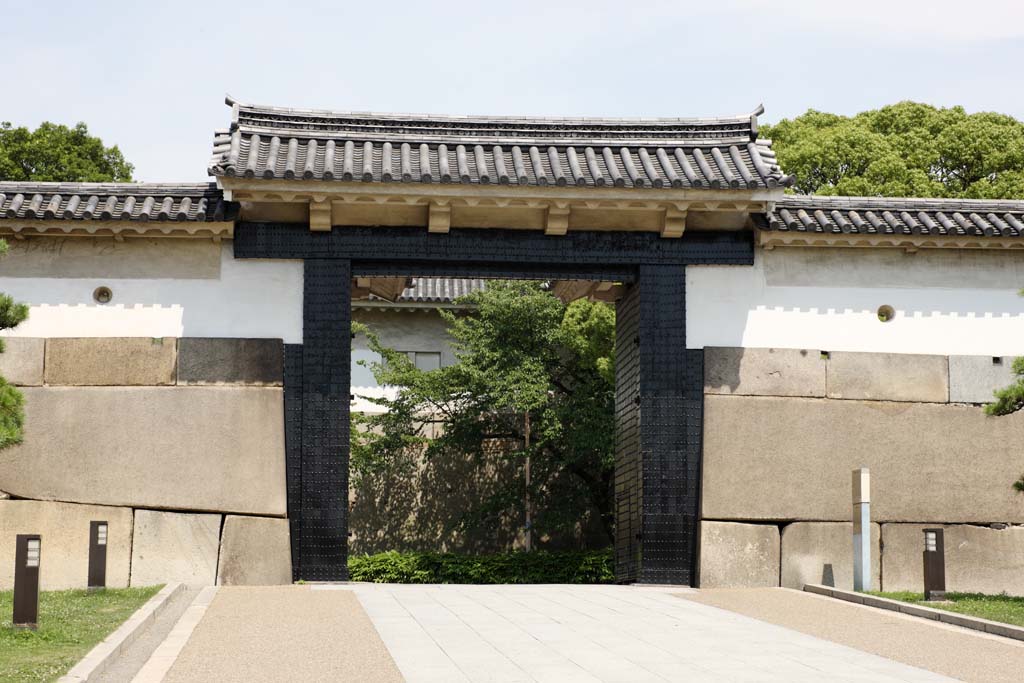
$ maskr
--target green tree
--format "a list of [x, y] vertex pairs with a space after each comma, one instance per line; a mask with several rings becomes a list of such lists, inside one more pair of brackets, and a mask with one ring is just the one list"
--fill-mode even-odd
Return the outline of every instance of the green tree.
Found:
[[826, 194], [860, 196], [991, 198], [1024, 198], [1024, 123], [1008, 115], [986, 112], [967, 114], [962, 107], [941, 108], [907, 101], [848, 117], [811, 110], [798, 117], [764, 127], [762, 135], [772, 139], [781, 167], [796, 177], [795, 191], [804, 194]]
[[[370, 346], [383, 360], [370, 366], [379, 384], [398, 388], [396, 399], [372, 399], [387, 411], [382, 414], [355, 418], [351, 469], [357, 489], [360, 476], [416, 452], [427, 458], [503, 458], [520, 467], [529, 455], [531, 466], [530, 496], [537, 506], [533, 526], [537, 534], [571, 532], [585, 509], [596, 509], [609, 541], [613, 530], [612, 493], [614, 453], [614, 311], [609, 305], [581, 300], [567, 305], [546, 291], [540, 282], [494, 281], [484, 290], [460, 299], [470, 307], [463, 313], [442, 312], [454, 341], [457, 363], [431, 371], [418, 370], [406, 355], [384, 346], [370, 333]], [[464, 528], [483, 528], [504, 514], [522, 517], [525, 482], [522, 478], [485, 501], [461, 522]], [[531, 434], [527, 448], [524, 430], [528, 417]]]
[[131, 182], [134, 167], [125, 160], [117, 146], [105, 147], [99, 138], [90, 135], [86, 124], [78, 123], [73, 128], [44, 121], [34, 132], [25, 127], [14, 127], [8, 122], [1, 122], [0, 127], [0, 180], [17, 181], [110, 182]]
[[[9, 384], [4, 378], [0, 377], [0, 450], [21, 441], [24, 420], [23, 401], [22, 395], [14, 386]], [[25, 320], [28, 316], [28, 305], [15, 302], [10, 296], [0, 293], [0, 330], [13, 328]], [[8, 249], [6, 241], [0, 240], [0, 256], [5, 255]], [[0, 353], [4, 352], [4, 340], [0, 337]]]

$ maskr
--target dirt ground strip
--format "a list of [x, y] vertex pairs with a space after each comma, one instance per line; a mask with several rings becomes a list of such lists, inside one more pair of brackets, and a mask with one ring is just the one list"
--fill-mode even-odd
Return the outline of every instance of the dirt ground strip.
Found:
[[678, 597], [727, 610], [948, 676], [965, 681], [1020, 682], [1024, 676], [1024, 644], [1011, 640], [918, 618], [785, 588], [703, 590]]

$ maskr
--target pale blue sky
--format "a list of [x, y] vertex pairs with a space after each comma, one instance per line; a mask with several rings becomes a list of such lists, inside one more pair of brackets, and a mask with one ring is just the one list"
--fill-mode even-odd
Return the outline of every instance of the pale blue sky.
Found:
[[145, 181], [205, 180], [213, 129], [228, 125], [225, 92], [244, 102], [300, 107], [454, 114], [509, 114], [623, 116], [705, 116], [747, 112], [763, 101], [765, 122], [796, 115], [810, 107], [848, 114], [904, 99], [1002, 112], [1024, 119], [1024, 2], [1009, 0], [843, 0], [739, 0], [603, 2], [324, 2], [231, 2], [180, 0], [169, 2], [32, 2], [0, 0], [0, 36], [4, 65], [0, 79], [0, 119], [33, 127], [43, 120], [86, 123], [109, 144], [117, 143]]

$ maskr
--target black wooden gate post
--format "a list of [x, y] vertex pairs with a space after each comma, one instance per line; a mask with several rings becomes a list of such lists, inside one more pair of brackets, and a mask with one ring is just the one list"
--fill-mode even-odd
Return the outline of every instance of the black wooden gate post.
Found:
[[686, 349], [685, 267], [681, 265], [640, 265], [637, 284], [630, 286], [617, 307], [616, 407], [617, 437], [616, 464], [616, 576], [621, 582], [691, 584], [695, 576], [702, 427], [703, 353]]
[[351, 330], [351, 265], [349, 260], [309, 258], [304, 261], [304, 277], [302, 371], [301, 481], [300, 485], [301, 525], [297, 546], [298, 558], [292, 557], [298, 568], [299, 578], [320, 581], [339, 581], [347, 579], [348, 492]]

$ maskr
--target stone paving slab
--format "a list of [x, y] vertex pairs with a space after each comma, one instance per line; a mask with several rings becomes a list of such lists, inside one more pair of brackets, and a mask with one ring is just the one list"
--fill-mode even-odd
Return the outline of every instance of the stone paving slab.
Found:
[[1024, 665], [1024, 644], [994, 636], [926, 620], [784, 588], [766, 589], [726, 589], [683, 594], [681, 601], [713, 606], [775, 624], [868, 653], [873, 653], [890, 661], [922, 667], [957, 680], [997, 682], [1020, 682]]
[[354, 584], [353, 588], [405, 679], [411, 683], [451, 681], [592, 681], [631, 683], [645, 681], [942, 681], [945, 677], [798, 632], [677, 597], [673, 593], [697, 594], [685, 588], [610, 586], [419, 586]]

